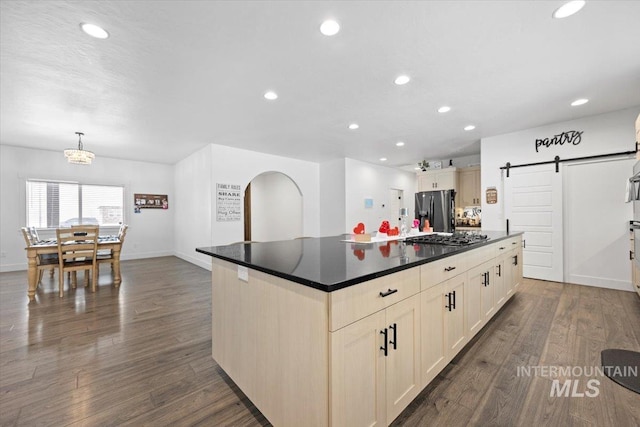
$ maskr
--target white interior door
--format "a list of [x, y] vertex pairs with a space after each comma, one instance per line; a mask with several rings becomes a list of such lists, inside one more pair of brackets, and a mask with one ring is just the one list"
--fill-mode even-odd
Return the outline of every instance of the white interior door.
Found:
[[554, 164], [543, 165], [519, 168], [510, 170], [509, 177], [503, 174], [505, 194], [505, 218], [509, 220], [511, 231], [524, 231], [523, 266], [523, 276], [532, 278], [563, 282], [563, 225], [562, 192], [562, 168], [556, 173]]

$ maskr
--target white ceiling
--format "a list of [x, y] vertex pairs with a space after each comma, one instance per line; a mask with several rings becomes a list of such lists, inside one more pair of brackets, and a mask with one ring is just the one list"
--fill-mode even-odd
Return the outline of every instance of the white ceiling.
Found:
[[[102, 156], [173, 164], [209, 143], [213, 143], [319, 162], [335, 158], [348, 157], [374, 163], [387, 156], [389, 166], [412, 165], [423, 159], [444, 159], [479, 153], [480, 138], [640, 105], [640, 1], [589, 1], [579, 14], [557, 21], [550, 16], [563, 1], [252, 1], [145, 1], [1, 1], [0, 6], [0, 143], [59, 151], [77, 144], [76, 131], [85, 132], [84, 147]], [[85, 35], [79, 27], [80, 22], [96, 23], [110, 32], [110, 38], [101, 41]], [[340, 22], [341, 31], [334, 37], [323, 36], [317, 29], [327, 17]], [[413, 78], [407, 85], [397, 86], [392, 81], [403, 72]], [[278, 92], [279, 100], [267, 102], [262, 95], [269, 89]], [[570, 107], [570, 101], [583, 97], [591, 99], [585, 106]], [[436, 112], [444, 104], [453, 107], [446, 115]], [[353, 121], [361, 126], [354, 132], [346, 127]], [[462, 130], [468, 123], [478, 126], [471, 132]], [[399, 139], [407, 144], [401, 148], [394, 146]]]

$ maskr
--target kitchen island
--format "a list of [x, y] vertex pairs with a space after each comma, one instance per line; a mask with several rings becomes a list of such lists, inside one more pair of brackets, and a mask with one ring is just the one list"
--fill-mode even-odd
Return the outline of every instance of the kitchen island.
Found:
[[480, 243], [458, 247], [428, 244], [406, 244], [401, 241], [368, 244], [345, 243], [343, 236], [198, 248], [198, 252], [212, 256], [212, 352], [215, 360], [272, 424], [279, 426], [337, 426], [388, 425], [449, 362], [517, 290], [522, 277], [521, 233], [485, 232], [489, 239]]

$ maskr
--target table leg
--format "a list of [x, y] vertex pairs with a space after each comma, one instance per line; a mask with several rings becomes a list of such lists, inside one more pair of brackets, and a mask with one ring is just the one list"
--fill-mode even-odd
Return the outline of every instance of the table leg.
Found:
[[116, 287], [120, 287], [119, 286], [121, 282], [120, 263], [120, 257], [121, 247], [117, 246], [113, 248], [113, 261], [112, 265], [114, 274], [114, 283]]
[[27, 251], [28, 263], [28, 295], [29, 301], [33, 301], [35, 298], [36, 288], [38, 283], [37, 258], [37, 254], [35, 252]]

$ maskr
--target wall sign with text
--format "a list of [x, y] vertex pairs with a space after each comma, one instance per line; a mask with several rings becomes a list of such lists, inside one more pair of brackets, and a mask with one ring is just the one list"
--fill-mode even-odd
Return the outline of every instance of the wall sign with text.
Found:
[[134, 201], [135, 207], [139, 209], [146, 208], [168, 209], [168, 195], [148, 194], [139, 194], [135, 193], [134, 196]]
[[241, 206], [242, 202], [241, 191], [241, 185], [226, 184], [216, 183], [216, 221], [222, 222], [241, 221]]
[[537, 153], [541, 147], [549, 148], [553, 146], [562, 145], [573, 146], [580, 144], [582, 136], [584, 131], [578, 131], [573, 130], [560, 133], [553, 136], [540, 139], [536, 139], [535, 144], [535, 149]]

